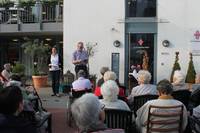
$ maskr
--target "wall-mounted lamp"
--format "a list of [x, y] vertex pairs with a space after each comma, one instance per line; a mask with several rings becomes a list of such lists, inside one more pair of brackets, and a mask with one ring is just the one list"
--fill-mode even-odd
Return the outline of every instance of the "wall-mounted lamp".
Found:
[[118, 40], [115, 40], [113, 43], [113, 44], [115, 47], [119, 47], [121, 44], [122, 43]]
[[165, 47], [169, 47], [170, 43], [168, 40], [164, 40], [163, 42], [162, 40], [162, 45]]

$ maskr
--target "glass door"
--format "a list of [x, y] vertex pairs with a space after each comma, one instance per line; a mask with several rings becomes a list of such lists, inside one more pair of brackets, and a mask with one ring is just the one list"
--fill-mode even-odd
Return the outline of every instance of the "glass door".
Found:
[[133, 74], [133, 70], [136, 70], [137, 72], [142, 69], [147, 70], [151, 73], [152, 77], [151, 83], [152, 81], [153, 83], [153, 79], [154, 61], [154, 34], [150, 33], [137, 33], [131, 34], [133, 33], [129, 34], [129, 39], [128, 37], [129, 43], [129, 57], [128, 55], [129, 59], [128, 61], [129, 67], [129, 88], [132, 89], [133, 87], [137, 85], [137, 81], [135, 79], [131, 74]]

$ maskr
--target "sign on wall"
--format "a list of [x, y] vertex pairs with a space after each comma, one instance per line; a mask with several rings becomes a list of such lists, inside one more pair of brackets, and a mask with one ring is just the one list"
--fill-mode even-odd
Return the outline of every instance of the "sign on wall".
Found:
[[112, 62], [111, 66], [111, 70], [115, 72], [118, 78], [119, 78], [119, 60], [120, 54], [118, 53], [112, 53], [112, 59], [111, 64]]
[[191, 51], [194, 56], [200, 56], [200, 29], [195, 29], [197, 30], [192, 30], [192, 38], [190, 42], [191, 42]]

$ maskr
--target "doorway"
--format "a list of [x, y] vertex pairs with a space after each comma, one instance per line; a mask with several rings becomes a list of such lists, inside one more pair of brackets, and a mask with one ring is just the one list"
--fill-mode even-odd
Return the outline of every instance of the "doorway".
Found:
[[[154, 60], [155, 54], [154, 50], [155, 50], [154, 44], [155, 40], [155, 34], [151, 33], [130, 33], [128, 39], [128, 71], [129, 75], [128, 82], [128, 88], [131, 89], [135, 86], [137, 85], [137, 80], [130, 74], [133, 73], [134, 68], [137, 72], [142, 69], [147, 70], [151, 73], [152, 76], [151, 83], [153, 83], [154, 75]], [[130, 93], [130, 90], [129, 91]]]

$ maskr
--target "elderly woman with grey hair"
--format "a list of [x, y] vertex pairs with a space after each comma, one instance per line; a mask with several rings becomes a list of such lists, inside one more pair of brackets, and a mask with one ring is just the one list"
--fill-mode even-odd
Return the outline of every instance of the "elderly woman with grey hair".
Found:
[[118, 99], [119, 89], [119, 88], [115, 81], [111, 80], [109, 80], [105, 82], [101, 87], [101, 94], [102, 92], [103, 99], [102, 99], [99, 101], [103, 104], [105, 104], [105, 108], [119, 109], [123, 110], [127, 110], [129, 111], [130, 109], [127, 104], [123, 101]]
[[90, 133], [94, 132], [103, 133], [123, 133], [125, 132], [121, 129], [108, 129], [104, 123], [105, 117], [105, 113], [103, 109], [104, 105], [101, 104], [96, 96], [90, 93], [91, 94], [86, 94], [77, 99], [72, 105], [71, 107], [72, 115], [79, 130], [79, 133]]
[[189, 88], [185, 82], [185, 76], [180, 70], [176, 70], [174, 73], [173, 77], [173, 81], [172, 86], [173, 84], [173, 91], [184, 90], [189, 89]]
[[153, 95], [158, 95], [158, 93], [155, 85], [150, 84], [151, 76], [151, 75], [148, 71], [144, 70], [140, 70], [138, 73], [138, 83], [139, 85], [133, 88], [130, 95], [129, 94], [128, 99], [129, 103], [132, 103], [134, 99], [135, 96], [144, 95], [150, 94]]
[[[116, 72], [111, 71], [107, 71], [105, 72], [103, 77], [104, 81], [105, 82], [109, 80], [112, 80], [116, 82], [119, 88], [119, 91], [118, 96], [124, 99], [125, 95], [124, 89], [120, 87], [120, 85], [118, 81], [117, 76], [115, 73]], [[101, 87], [99, 86], [98, 85], [95, 89], [95, 90], [94, 94], [99, 97], [103, 96], [102, 95], [101, 91]]]

